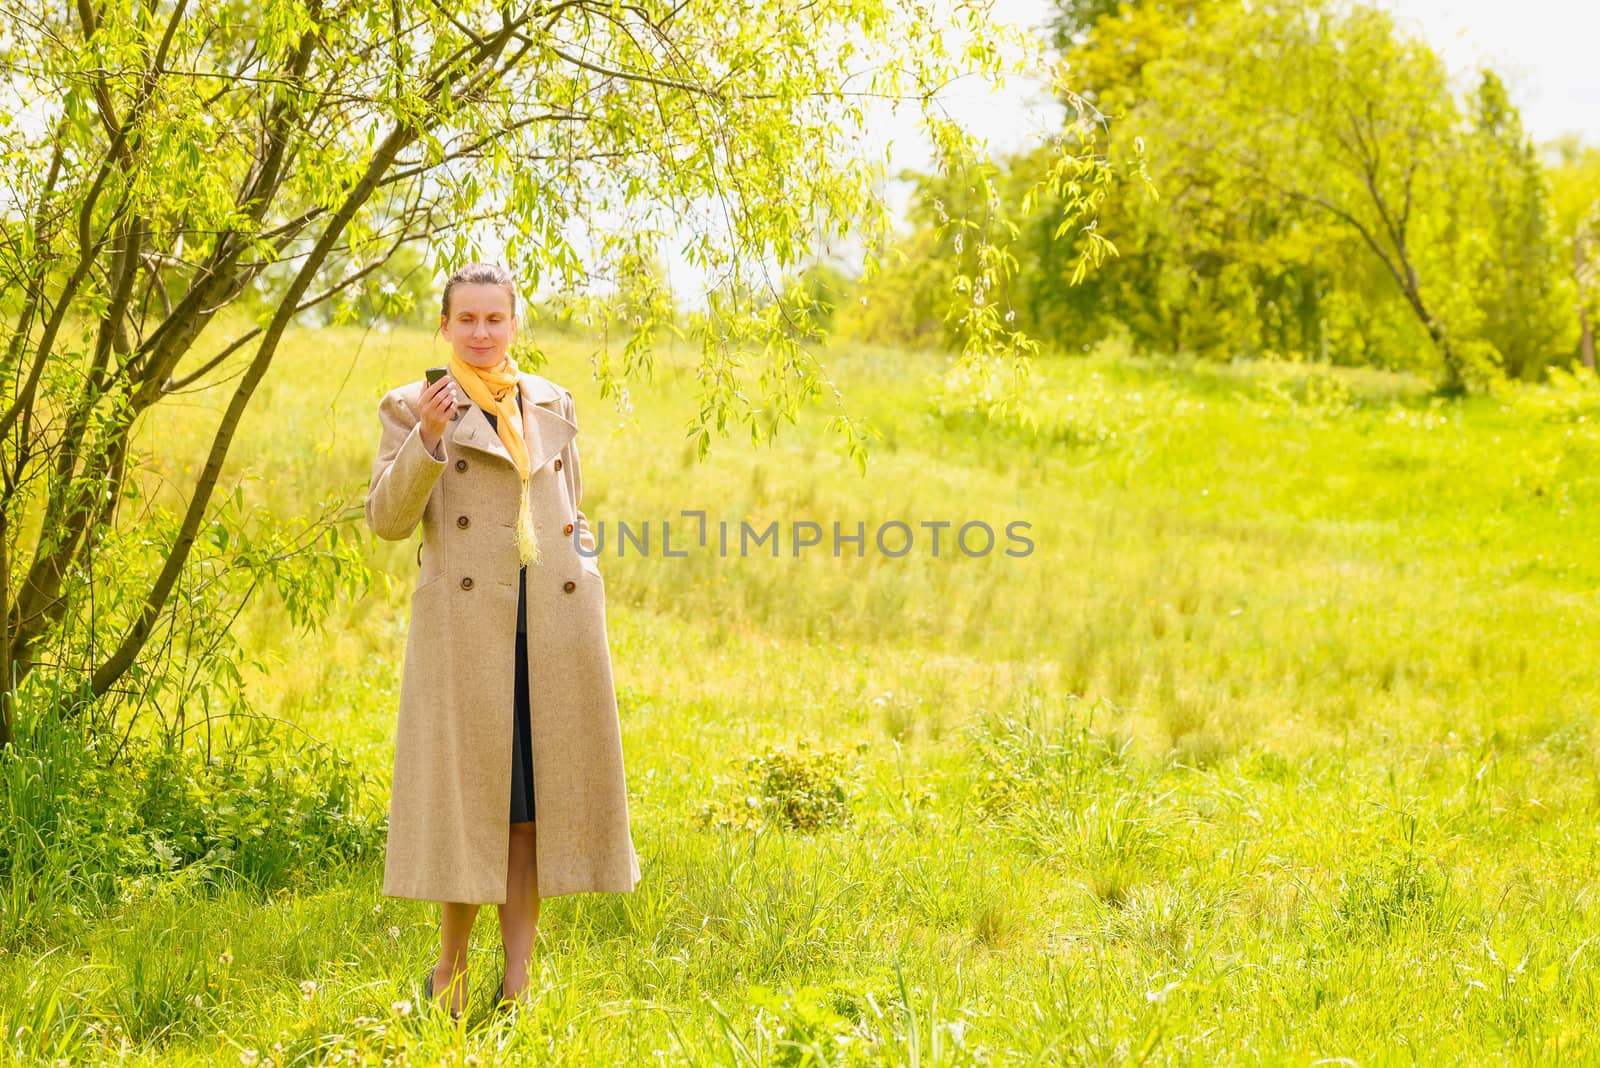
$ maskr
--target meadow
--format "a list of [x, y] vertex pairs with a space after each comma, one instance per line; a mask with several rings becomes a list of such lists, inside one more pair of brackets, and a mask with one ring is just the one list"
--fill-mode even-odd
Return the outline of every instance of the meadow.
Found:
[[[602, 560], [642, 883], [632, 894], [559, 897], [542, 904], [532, 1010], [512, 1021], [487, 1013], [500, 962], [494, 908], [483, 909], [473, 940], [473, 1002], [463, 1026], [418, 1008], [419, 984], [436, 948], [436, 907], [379, 895], [382, 857], [369, 846], [387, 800], [391, 735], [417, 542], [378, 542], [361, 519], [382, 393], [445, 355], [424, 331], [300, 330], [265, 381], [229, 462], [248, 502], [289, 517], [339, 494], [378, 581], [308, 635], [296, 631], [270, 590], [236, 624], [238, 640], [267, 666], [245, 676], [252, 701], [279, 734], [312, 741], [360, 776], [347, 805], [369, 848], [296, 870], [278, 885], [169, 875], [129, 881], [113, 905], [0, 942], [0, 1059], [153, 1064], [715, 1064], [1532, 1063], [1600, 1061], [1599, 759], [1593, 718], [1600, 681], [1600, 384], [1589, 378], [1444, 401], [1407, 375], [1277, 363], [1231, 366], [1105, 350], [1037, 363], [1038, 425], [986, 417], [946, 387], [947, 355], [838, 345], [823, 354], [851, 409], [881, 429], [864, 478], [840, 453], [819, 410], [760, 450], [734, 436], [697, 463], [683, 420], [695, 408], [691, 353], [664, 349], [654, 383], [635, 383], [628, 408], [596, 395], [585, 337], [544, 335], [549, 376], [576, 392], [588, 517], [610, 531]], [[699, 508], [712, 521], [866, 523], [867, 554], [615, 556], [615, 522], [658, 524]], [[886, 521], [1029, 523], [1029, 556], [874, 552], [872, 531]], [[146, 426], [141, 440], [173, 485], [189, 479], [222, 397], [200, 394]]]

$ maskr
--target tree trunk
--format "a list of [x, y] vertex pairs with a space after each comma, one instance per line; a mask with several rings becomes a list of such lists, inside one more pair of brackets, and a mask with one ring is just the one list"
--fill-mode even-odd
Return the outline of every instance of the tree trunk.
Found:
[[1578, 311], [1581, 330], [1580, 343], [1580, 355], [1584, 366], [1591, 370], [1595, 370], [1595, 343], [1592, 327], [1587, 310], [1582, 277], [1584, 265], [1582, 236], [1575, 236], [1573, 240], [1574, 272], [1578, 287]]
[[8, 594], [10, 587], [10, 556], [6, 541], [8, 526], [4, 509], [0, 507], [0, 750], [10, 747], [14, 741], [14, 680], [12, 670], [12, 644], [11, 606]]

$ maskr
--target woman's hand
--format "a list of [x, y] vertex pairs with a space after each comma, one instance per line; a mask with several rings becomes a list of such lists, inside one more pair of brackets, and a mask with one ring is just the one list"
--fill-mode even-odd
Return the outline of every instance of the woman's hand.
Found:
[[436, 447], [456, 406], [454, 380], [446, 374], [430, 385], [426, 385], [421, 395], [419, 409], [422, 442], [429, 453], [436, 453]]

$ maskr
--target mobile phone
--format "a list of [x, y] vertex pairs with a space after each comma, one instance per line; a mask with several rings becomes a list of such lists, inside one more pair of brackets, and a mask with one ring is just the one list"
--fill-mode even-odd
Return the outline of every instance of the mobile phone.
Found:
[[425, 373], [427, 385], [431, 386], [447, 373], [447, 367], [433, 367], [426, 369]]

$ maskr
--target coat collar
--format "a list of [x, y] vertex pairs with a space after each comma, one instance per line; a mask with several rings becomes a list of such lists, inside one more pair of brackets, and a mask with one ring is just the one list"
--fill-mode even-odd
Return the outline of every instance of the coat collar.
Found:
[[[576, 434], [576, 426], [560, 413], [563, 392], [546, 378], [527, 372], [519, 372], [519, 390], [523, 415], [523, 432], [529, 455], [531, 471], [541, 468], [566, 447]], [[513, 464], [512, 457], [480, 407], [473, 402], [462, 390], [458, 395], [458, 403], [462, 410], [460, 418], [451, 422], [455, 428], [451, 441], [497, 457], [509, 464]]]

